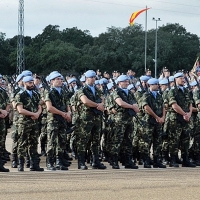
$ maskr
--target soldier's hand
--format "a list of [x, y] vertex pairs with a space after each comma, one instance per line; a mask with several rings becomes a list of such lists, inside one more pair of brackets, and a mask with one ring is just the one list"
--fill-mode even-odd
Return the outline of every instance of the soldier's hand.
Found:
[[6, 117], [5, 115], [1, 114], [0, 113], [0, 118], [2, 118], [2, 119]]
[[159, 117], [155, 120], [160, 124], [163, 124], [164, 123], [164, 119]]
[[187, 112], [186, 115], [183, 116], [183, 119], [188, 122], [189, 122], [190, 118]]
[[69, 123], [71, 120], [71, 113], [69, 112], [63, 112], [62, 117], [68, 121]]
[[39, 118], [40, 115], [38, 113], [34, 113], [31, 117], [31, 119], [35, 120]]
[[101, 111], [103, 112], [105, 109], [103, 103], [99, 103], [97, 107], [96, 108]]
[[6, 117], [8, 114], [9, 113], [5, 110], [1, 110], [1, 114], [2, 114]]

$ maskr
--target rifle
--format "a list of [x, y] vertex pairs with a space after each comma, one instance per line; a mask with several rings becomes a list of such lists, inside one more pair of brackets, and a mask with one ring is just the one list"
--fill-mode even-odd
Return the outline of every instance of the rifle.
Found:
[[[137, 115], [135, 111], [134, 110], [129, 108], [125, 108], [128, 112], [128, 113], [131, 117], [135, 117], [138, 123], [143, 127], [145, 125], [143, 123]], [[128, 99], [125, 99], [123, 94], [122, 93], [121, 89], [119, 89], [119, 88], [113, 79], [111, 79], [113, 83], [114, 87], [117, 92], [117, 93], [123, 101], [129, 104], [131, 104], [126, 100]]]
[[[53, 106], [57, 109], [61, 111], [62, 111], [64, 110], [60, 108], [57, 104], [55, 100], [50, 92], [51, 92], [51, 88], [50, 87], [44, 78], [43, 76], [41, 79], [41, 80], [44, 88], [49, 92], [49, 96]], [[74, 131], [73, 129], [69, 129], [68, 123], [67, 122], [61, 115], [55, 114], [54, 115], [57, 121], [61, 122], [64, 126], [67, 131], [66, 134], [69, 134], [73, 132]]]

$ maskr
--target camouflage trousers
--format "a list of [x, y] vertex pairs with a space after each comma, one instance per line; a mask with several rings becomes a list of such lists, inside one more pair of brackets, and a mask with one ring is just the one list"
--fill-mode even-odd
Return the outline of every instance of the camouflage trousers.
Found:
[[156, 156], [160, 156], [162, 145], [162, 126], [159, 124], [152, 124], [148, 121], [147, 121], [143, 129], [142, 133], [140, 137], [139, 146], [140, 153], [144, 154], [148, 156], [150, 156], [150, 153], [151, 145], [153, 145], [153, 155]]
[[42, 143], [47, 144], [47, 119], [45, 118], [43, 118], [40, 125], [40, 139], [41, 145]]
[[111, 154], [119, 156], [119, 153], [121, 153], [128, 156], [132, 156], [132, 150], [133, 132], [133, 125], [132, 121], [115, 121], [113, 128], [113, 132], [111, 148]]
[[0, 118], [0, 159], [3, 155], [3, 153], [5, 145], [6, 130], [6, 128], [5, 119]]
[[66, 150], [66, 140], [67, 136], [66, 132], [67, 132], [66, 128], [59, 122], [56, 120], [52, 121], [49, 121], [47, 125], [47, 151], [46, 149], [47, 156], [52, 157], [56, 155], [56, 156], [60, 156], [58, 155], [63, 154], [64, 150]]
[[188, 154], [189, 144], [190, 140], [190, 136], [191, 130], [188, 123], [186, 121], [185, 124], [182, 124], [176, 120], [176, 119], [173, 114], [169, 120], [168, 133], [169, 151], [170, 154], [172, 155], [176, 155], [180, 149], [182, 154]]
[[26, 155], [26, 149], [28, 152], [29, 157], [34, 157], [37, 153], [37, 147], [38, 143], [39, 133], [38, 121], [36, 120], [30, 120], [32, 119], [18, 123], [18, 145], [17, 150], [18, 158], [25, 157]]
[[11, 134], [12, 144], [12, 152], [13, 154], [17, 154], [18, 142], [18, 115], [19, 115], [17, 111], [15, 110], [14, 109], [13, 115], [13, 119], [12, 130]]
[[92, 153], [92, 154], [97, 155], [99, 152], [100, 143], [101, 127], [101, 121], [100, 116], [93, 116], [92, 120], [90, 115], [90, 120], [89, 118], [87, 122], [87, 117], [80, 119], [77, 120], [78, 127], [77, 128], [75, 133], [76, 137], [77, 151], [78, 155], [84, 155], [88, 146], [89, 146]]

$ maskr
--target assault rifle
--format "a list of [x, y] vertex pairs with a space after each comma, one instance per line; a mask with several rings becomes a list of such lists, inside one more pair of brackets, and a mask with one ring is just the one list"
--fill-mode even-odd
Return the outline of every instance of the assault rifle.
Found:
[[[115, 79], [111, 79], [113, 83], [114, 87], [117, 92], [117, 93], [123, 101], [129, 104], [131, 104], [127, 101], [126, 97], [125, 99], [123, 93], [122, 95], [122, 90], [118, 87], [114, 80]], [[143, 123], [137, 115], [135, 111], [133, 109], [127, 108], [125, 109], [129, 112], [128, 113], [131, 117], [135, 117], [138, 123], [142, 126], [145, 125]]]
[[[51, 89], [47, 82], [46, 81], [44, 77], [41, 78], [41, 79], [44, 89], [46, 89], [49, 93], [49, 97], [51, 101], [53, 106], [57, 109], [61, 111], [62, 111], [65, 109], [60, 107], [57, 105], [57, 103], [51, 93]], [[74, 130], [70, 128], [69, 127], [68, 123], [67, 122], [61, 115], [55, 114], [54, 115], [57, 121], [61, 122], [64, 126], [67, 131], [66, 133], [69, 134], [73, 132]]]

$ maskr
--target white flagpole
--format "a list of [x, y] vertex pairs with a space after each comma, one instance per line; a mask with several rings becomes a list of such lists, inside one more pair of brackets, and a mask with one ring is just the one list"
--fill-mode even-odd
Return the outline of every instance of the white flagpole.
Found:
[[[147, 57], [147, 10], [146, 11], [146, 15], [145, 19], [146, 17], [145, 22], [145, 72], [147, 67], [147, 65], [146, 67]], [[146, 8], [147, 9], [147, 5]]]

